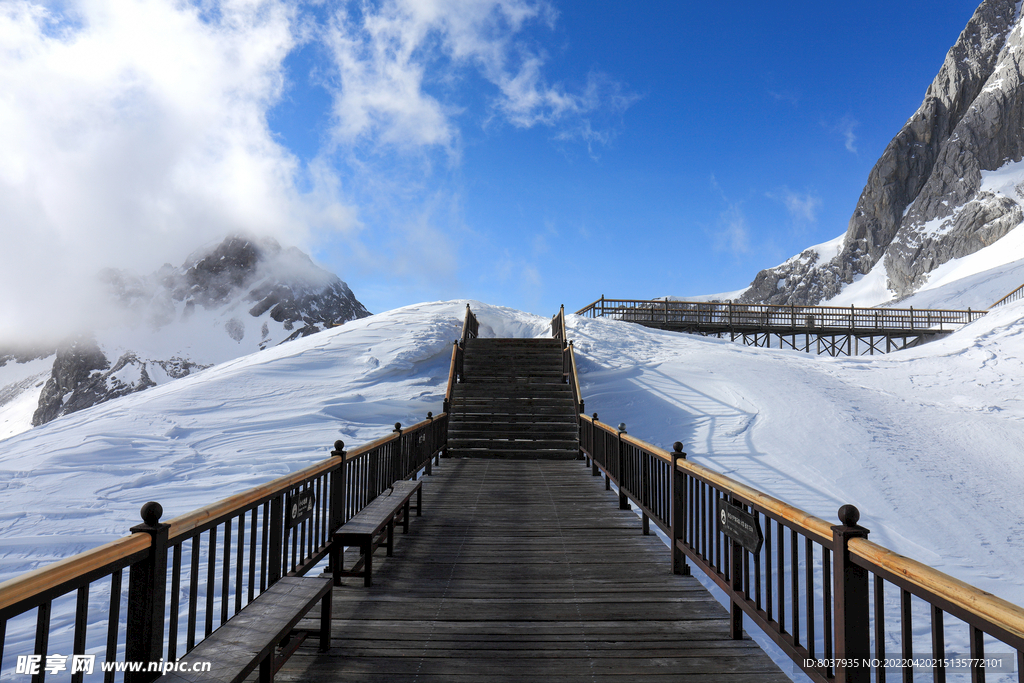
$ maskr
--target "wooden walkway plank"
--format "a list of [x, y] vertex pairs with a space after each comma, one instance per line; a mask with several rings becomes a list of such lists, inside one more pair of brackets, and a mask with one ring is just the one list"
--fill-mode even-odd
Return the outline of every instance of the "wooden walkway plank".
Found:
[[635, 513], [619, 510], [616, 497], [578, 461], [473, 459], [446, 459], [423, 483], [423, 517], [413, 518], [410, 534], [399, 536], [393, 557], [384, 559], [375, 571], [374, 587], [365, 588], [355, 579], [335, 588], [332, 650], [325, 654], [303, 646], [277, 675], [277, 681], [412, 682], [583, 682], [706, 681], [712, 683], [783, 682], [789, 680], [751, 639], [730, 640], [727, 611], [693, 578], [671, 575], [668, 549], [654, 536], [643, 536]]

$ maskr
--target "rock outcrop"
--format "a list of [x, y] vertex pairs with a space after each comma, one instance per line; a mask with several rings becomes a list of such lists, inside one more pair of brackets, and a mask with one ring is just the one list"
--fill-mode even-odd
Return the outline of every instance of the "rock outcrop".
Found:
[[808, 251], [775, 268], [760, 272], [740, 300], [778, 304], [815, 304], [835, 296], [858, 275], [869, 273], [882, 260], [891, 290], [896, 298], [906, 297], [922, 285], [929, 271], [952, 259], [959, 258], [987, 246], [1024, 221], [1024, 191], [1013, 197], [982, 190], [982, 172], [995, 170], [1024, 157], [1024, 85], [1021, 74], [1024, 57], [1024, 32], [1015, 0], [983, 0], [949, 53], [919, 108], [890, 143], [870, 173], [847, 229], [843, 246], [836, 257], [821, 263]]

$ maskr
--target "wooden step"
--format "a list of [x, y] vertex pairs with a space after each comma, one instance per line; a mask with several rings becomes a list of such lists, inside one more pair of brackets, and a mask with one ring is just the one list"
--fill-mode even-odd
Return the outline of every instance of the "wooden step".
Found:
[[450, 456], [456, 458], [483, 458], [527, 460], [572, 460], [581, 458], [578, 449], [570, 450], [519, 450], [497, 451], [481, 449], [449, 449]]
[[453, 388], [449, 421], [449, 452], [456, 457], [509, 457], [574, 459], [579, 456], [577, 415], [572, 389], [565, 381], [563, 373], [563, 345], [558, 339], [488, 339], [467, 340], [463, 365], [463, 381]]
[[523, 424], [549, 425], [558, 424], [570, 424], [576, 427], [576, 415], [574, 410], [571, 415], [560, 416], [556, 414], [523, 414], [499, 413], [492, 414], [480, 413], [453, 413], [449, 419], [449, 425], [460, 425], [458, 424], [493, 426], [498, 429], [508, 425]]
[[566, 435], [566, 438], [578, 438], [578, 427], [573, 423], [522, 423], [499, 425], [480, 423], [463, 423], [457, 422], [451, 424], [449, 428], [449, 437], [470, 438], [470, 435], [480, 435], [480, 438], [485, 438], [487, 434], [496, 434], [513, 435], [520, 434], [530, 436]]

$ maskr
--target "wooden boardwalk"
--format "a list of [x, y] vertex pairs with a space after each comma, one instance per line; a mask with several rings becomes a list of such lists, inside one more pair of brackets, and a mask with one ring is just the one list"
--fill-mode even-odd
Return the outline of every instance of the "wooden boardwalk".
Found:
[[334, 589], [333, 643], [328, 654], [303, 645], [279, 673], [278, 681], [409, 682], [586, 681], [789, 681], [751, 639], [729, 640], [727, 611], [693, 578], [671, 575], [668, 548], [654, 536], [643, 536], [635, 513], [618, 510], [616, 493], [605, 491], [603, 478], [592, 477], [580, 461], [453, 459], [443, 461], [423, 483], [424, 516], [414, 519], [409, 535], [398, 535], [394, 557], [381, 561], [374, 574], [374, 587], [363, 588], [361, 579], [346, 579], [346, 585]]

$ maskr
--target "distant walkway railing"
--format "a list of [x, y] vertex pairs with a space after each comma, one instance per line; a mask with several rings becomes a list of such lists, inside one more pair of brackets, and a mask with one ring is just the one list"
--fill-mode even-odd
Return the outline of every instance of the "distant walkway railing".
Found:
[[792, 330], [797, 329], [848, 331], [852, 330], [883, 333], [889, 331], [948, 331], [983, 317], [987, 311], [878, 308], [745, 304], [729, 302], [692, 302], [657, 300], [608, 299], [602, 298], [576, 312], [586, 317], [608, 317], [627, 321], [685, 325], [740, 330], [744, 328]]
[[693, 302], [658, 300], [609, 299], [603, 297], [578, 311], [578, 315], [595, 318], [604, 317], [631, 322], [651, 327], [725, 338], [754, 346], [771, 346], [774, 335], [780, 347], [811, 352], [813, 342], [818, 353], [858, 355], [862, 343], [865, 351], [872, 354], [901, 349], [946, 334], [985, 315], [987, 311], [879, 308], [746, 304], [730, 302]]
[[[621, 507], [628, 510], [630, 501], [641, 510], [645, 532], [652, 520], [670, 539], [674, 572], [689, 573], [687, 560], [697, 566], [728, 595], [732, 605], [732, 636], [742, 637], [743, 614], [761, 628], [815, 681], [870, 681], [885, 682], [886, 674], [912, 681], [915, 666], [920, 674], [931, 673], [934, 681], [944, 681], [946, 674], [970, 672], [972, 682], [985, 681], [985, 674], [1017, 670], [1017, 681], [1024, 680], [1024, 609], [867, 540], [869, 530], [858, 525], [859, 511], [849, 504], [839, 509], [839, 525], [832, 524], [719, 473], [689, 461], [678, 442], [670, 453], [627, 434], [624, 425], [615, 428], [600, 422], [596, 416], [580, 416], [580, 445], [595, 476], [605, 474], [607, 486], [618, 486]], [[970, 652], [955, 656], [946, 649], [946, 614], [964, 623]], [[925, 602], [928, 626], [914, 622], [912, 597]], [[895, 589], [898, 607], [895, 625], [885, 599]], [[1006, 648], [986, 651], [986, 636], [1002, 642]], [[929, 649], [920, 650], [922, 627], [930, 631]], [[1012, 650], [1017, 654], [994, 659], [995, 653]], [[891, 642], [900, 643], [896, 652], [888, 647]]]
[[1024, 285], [1022, 285], [1006, 295], [991, 305], [990, 309], [1024, 298]]

